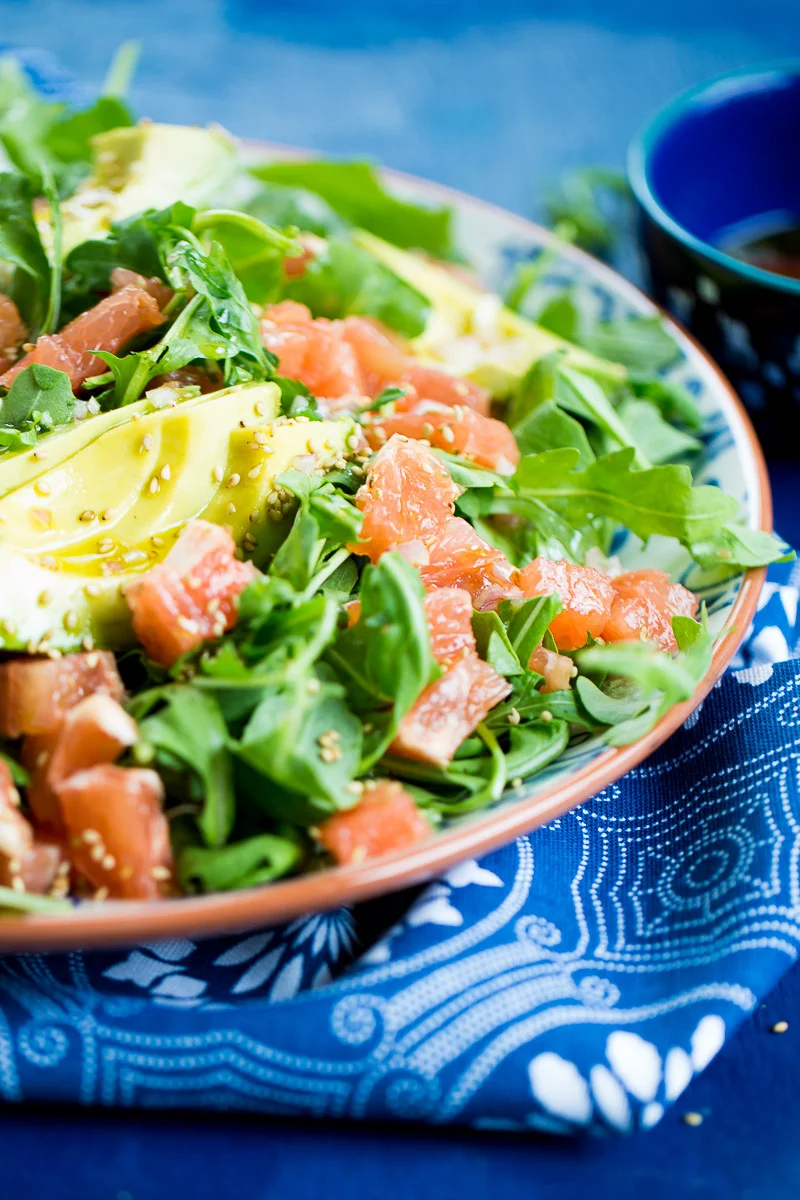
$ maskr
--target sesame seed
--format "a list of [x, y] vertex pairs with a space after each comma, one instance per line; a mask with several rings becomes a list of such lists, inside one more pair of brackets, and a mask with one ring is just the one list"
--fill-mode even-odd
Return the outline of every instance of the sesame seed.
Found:
[[230, 488], [236, 487], [240, 482], [241, 477], [238, 473], [234, 472], [228, 478], [226, 482], [226, 486]]
[[282, 520], [283, 514], [279, 509], [271, 509], [269, 513], [269, 518], [274, 522], [278, 522]]
[[508, 723], [515, 726], [519, 724], [521, 719], [519, 712], [516, 708], [512, 708], [509, 712], [507, 717]]
[[7, 865], [11, 874], [18, 874], [21, 869], [21, 861], [16, 858], [9, 858]]
[[358, 796], [364, 791], [364, 783], [357, 780], [353, 780], [346, 785], [344, 790], [350, 794]]
[[98, 542], [97, 547], [99, 553], [109, 553], [113, 548], [114, 544], [111, 538], [103, 538]]
[[48, 569], [56, 569], [56, 560], [53, 555], [47, 554], [40, 557], [40, 562], [42, 566]]
[[105, 901], [108, 897], [109, 893], [109, 888], [105, 886], [96, 889], [93, 895], [93, 900], [97, 902]]
[[100, 585], [96, 583], [90, 582], [84, 585], [84, 591], [88, 597], [95, 597], [99, 595], [101, 590]]
[[266, 444], [268, 440], [266, 434], [260, 430], [256, 430], [254, 433], [254, 440], [257, 444], [262, 445]]
[[520, 777], [516, 777], [512, 779], [511, 784], [513, 788], [518, 789], [522, 787], [524, 780]]
[[171, 469], [168, 463], [162, 467], [160, 472], [160, 476], [162, 480], [166, 481], [170, 480], [171, 476]]
[[249, 520], [252, 524], [259, 520], [259, 513], [258, 509], [255, 509], [250, 512]]
[[95, 652], [91, 652], [87, 655], [86, 664], [91, 670], [97, 665], [99, 661], [99, 655]]
[[220, 610], [220, 601], [218, 597], [213, 597], [207, 604], [206, 610], [209, 615], [212, 615]]
[[553, 715], [551, 711], [547, 710], [543, 710], [541, 714], [541, 720], [546, 723], [550, 723], [553, 719]]
[[455, 436], [452, 429], [449, 425], [443, 425], [438, 429], [443, 439], [448, 443], [453, 443], [455, 439]]
[[56, 648], [50, 648], [45, 652], [49, 660], [56, 661], [62, 657], [62, 651]]
[[102, 868], [109, 871], [113, 870], [116, 865], [116, 858], [111, 854], [106, 854], [101, 863]]
[[184, 631], [194, 635], [200, 632], [198, 623], [182, 615], [177, 616], [177, 622]]
[[96, 514], [92, 509], [87, 509], [82, 512], [79, 517], [79, 521], [86, 523], [93, 522], [96, 518]]
[[76, 628], [78, 621], [77, 614], [73, 611], [69, 611], [64, 615], [63, 622], [64, 626], [67, 631], [71, 631]]
[[52, 593], [46, 590], [40, 593], [37, 599], [37, 604], [44, 607], [50, 603], [52, 599]]
[[94, 647], [94, 640], [91, 634], [86, 634], [82, 640], [82, 646], [85, 651], [89, 652], [91, 658], [95, 660], [91, 664], [87, 656], [87, 665], [91, 666], [96, 665], [96, 656], [91, 654]]
[[35, 449], [32, 453], [32, 457], [36, 460], [41, 461], [46, 459], [47, 455], [46, 451], [39, 449]]
[[307, 681], [306, 689], [309, 694], [315, 694], [319, 692], [321, 688], [321, 683], [319, 679], [314, 676]]
[[350, 863], [356, 865], [364, 861], [367, 856], [367, 847], [363, 845], [359, 845], [353, 849], [350, 858]]
[[218, 483], [222, 482], [223, 477], [224, 473], [222, 469], [218, 466], [213, 469], [212, 474], [214, 481]]
[[229, 502], [227, 506], [226, 510], [229, 515], [233, 515], [237, 512], [236, 506], [233, 502]]
[[247, 472], [247, 477], [252, 480], [256, 479], [260, 475], [263, 468], [263, 464], [258, 464]]
[[422, 427], [422, 432], [425, 437], [429, 437], [433, 434], [434, 430], [434, 426], [429, 422], [425, 422]]
[[579, 673], [578, 667], [573, 665], [570, 671], [570, 677], [575, 679]]
[[11, 885], [13, 890], [17, 892], [25, 892], [26, 890], [25, 883], [19, 875], [12, 876]]
[[777, 1034], [782, 1034], [788, 1031], [789, 1025], [786, 1020], [782, 1020], [775, 1023], [771, 1028], [770, 1032]]
[[140, 413], [133, 411], [130, 414], [130, 420], [137, 421], [142, 418]]
[[109, 521], [113, 518], [114, 514], [114, 510], [109, 508], [103, 511], [101, 515], [101, 520], [105, 522]]
[[695, 1127], [700, 1126], [703, 1122], [703, 1117], [700, 1113], [691, 1111], [683, 1114], [682, 1119], [685, 1124], [691, 1127]]
[[150, 868], [150, 874], [152, 878], [158, 881], [165, 881], [171, 878], [171, 872], [169, 868], [161, 865], [156, 865]]
[[153, 436], [149, 434], [145, 434], [142, 440], [141, 447], [141, 451], [148, 452], [153, 449], [154, 441]]
[[254, 406], [254, 410], [257, 415], [262, 416], [265, 414], [265, 407], [262, 401], [258, 401]]
[[82, 841], [89, 845], [93, 845], [98, 843], [102, 840], [99, 831], [92, 828], [88, 828], [82, 831], [81, 836]]
[[159, 481], [157, 477], [153, 477], [150, 481], [149, 486], [149, 491], [152, 496], [158, 493], [160, 489], [160, 485]]
[[106, 853], [105, 846], [101, 843], [97, 843], [90, 848], [89, 855], [92, 860], [99, 863], [104, 859]]
[[51, 485], [45, 480], [37, 480], [33, 487], [39, 495], [46, 496], [50, 495], [52, 490]]
[[35, 640], [36, 639], [31, 639], [26, 646], [26, 653], [29, 655], [36, 655], [39, 651], [39, 646]]
[[160, 547], [164, 545], [164, 539], [158, 535], [152, 535], [151, 540], [152, 544], [157, 547]]

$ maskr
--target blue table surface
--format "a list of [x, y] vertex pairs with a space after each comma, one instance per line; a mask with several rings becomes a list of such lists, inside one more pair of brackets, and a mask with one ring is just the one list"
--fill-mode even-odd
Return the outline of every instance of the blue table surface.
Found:
[[[535, 216], [542, 185], [582, 162], [622, 165], [626, 142], [655, 106], [694, 81], [746, 63], [800, 54], [798, 0], [561, 0], [459, 0], [343, 0], [328, 6], [312, 0], [123, 0], [0, 0], [0, 40], [47, 49], [89, 86], [98, 84], [114, 47], [124, 38], [138, 38], [145, 48], [132, 99], [140, 112], [164, 121], [220, 121], [237, 133], [310, 146], [335, 154], [365, 154]], [[575, 1196], [771, 1200], [800, 1194], [800, 1092], [800, 967], [795, 967], [655, 1130], [622, 1143], [526, 1141], [468, 1132], [270, 1122], [234, 1117], [5, 1109], [0, 1117], [0, 1194], [10, 1198], [79, 1197], [83, 1200], [156, 1200], [185, 1193], [195, 1200], [377, 1196], [386, 1190], [420, 1199], [519, 1194], [542, 1200]], [[770, 462], [778, 529], [800, 545], [800, 461]], [[699, 1127], [688, 1127], [680, 1116], [691, 1109], [705, 1118]], [[787, 1034], [768, 1032], [781, 1018], [790, 1021]]]

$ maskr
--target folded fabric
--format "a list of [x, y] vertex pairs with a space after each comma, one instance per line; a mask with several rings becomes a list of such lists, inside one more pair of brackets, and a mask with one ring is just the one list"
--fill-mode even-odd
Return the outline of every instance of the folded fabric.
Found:
[[[793, 961], [800, 945], [799, 663], [797, 613], [800, 568], [772, 568], [759, 613], [738, 660], [691, 719], [662, 749], [603, 793], [548, 826], [481, 860], [462, 864], [418, 895], [399, 921], [397, 897], [372, 906], [356, 920], [347, 912], [317, 915], [276, 930], [204, 942], [175, 941], [109, 953], [8, 957], [0, 960], [0, 1095], [7, 1101], [44, 1100], [106, 1105], [248, 1110], [289, 1115], [418, 1120], [524, 1130], [624, 1132], [653, 1125]], [[365, 954], [358, 953], [358, 927], [381, 928], [386, 930]]]

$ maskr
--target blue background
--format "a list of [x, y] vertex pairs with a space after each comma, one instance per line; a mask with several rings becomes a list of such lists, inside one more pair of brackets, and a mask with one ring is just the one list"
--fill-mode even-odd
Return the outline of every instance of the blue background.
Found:
[[[797, 0], [560, 0], [476, 2], [341, 0], [326, 6], [312, 0], [142, 1], [4, 0], [0, 4], [0, 36], [4, 42], [47, 49], [91, 88], [99, 83], [118, 41], [135, 36], [145, 44], [132, 99], [139, 112], [165, 121], [220, 121], [237, 133], [314, 147], [335, 154], [363, 154], [466, 190], [528, 215], [537, 215], [542, 186], [569, 167], [588, 162], [622, 166], [626, 143], [652, 110], [679, 89], [725, 69], [800, 53], [800, 11]], [[800, 1194], [800, 1093], [800, 969], [796, 968], [654, 1131], [623, 1143], [529, 1142], [486, 1135], [272, 1123], [263, 1120], [4, 1110], [0, 1123], [0, 1193], [19, 1200], [46, 1196], [106, 1200], [159, 1200], [185, 1194], [195, 1200], [377, 1196], [387, 1191], [417, 1199], [516, 1194], [540, 1200], [578, 1196], [764, 1200]], [[800, 543], [800, 465], [772, 461], [777, 523], [784, 535]], [[690, 1109], [705, 1116], [700, 1128], [689, 1128], [680, 1119]], [[791, 1024], [784, 1036], [768, 1033], [780, 1018]]]

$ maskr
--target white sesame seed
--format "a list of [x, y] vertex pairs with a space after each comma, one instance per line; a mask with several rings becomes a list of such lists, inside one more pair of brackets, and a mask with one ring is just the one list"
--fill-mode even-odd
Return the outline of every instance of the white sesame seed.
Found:
[[34, 485], [35, 490], [39, 495], [46, 496], [50, 495], [52, 490], [51, 486], [45, 479], [36, 481]]
[[237, 512], [236, 506], [233, 502], [229, 502], [227, 506], [226, 510], [229, 515], [233, 515]]
[[263, 468], [262, 464], [258, 464], [247, 472], [248, 479], [254, 480], [258, 478]]
[[171, 476], [171, 469], [168, 463], [162, 467], [160, 472], [160, 476], [162, 480], [166, 481], [170, 480]]
[[52, 599], [52, 593], [46, 590], [40, 593], [37, 599], [37, 604], [43, 607], [48, 605]]
[[507, 718], [509, 724], [515, 726], [519, 724], [521, 719], [518, 711], [516, 708], [512, 708], [509, 712]]
[[160, 488], [159, 481], [157, 477], [153, 477], [150, 481], [149, 486], [149, 491], [152, 496], [159, 492]]
[[69, 611], [64, 615], [63, 622], [64, 626], [67, 631], [71, 631], [76, 628], [78, 621], [77, 614], [73, 611]]
[[546, 723], [552, 722], [553, 718], [553, 714], [548, 710], [543, 710], [541, 714], [541, 720]]
[[116, 858], [111, 854], [106, 854], [101, 863], [102, 868], [109, 871], [113, 870], [116, 865]]
[[93, 510], [87, 509], [82, 512], [79, 517], [79, 521], [87, 523], [92, 522], [96, 519], [96, 515]]
[[218, 483], [222, 482], [224, 474], [223, 469], [217, 466], [213, 469], [212, 474], [214, 481]]
[[236, 487], [240, 482], [241, 477], [238, 473], [234, 472], [228, 478], [226, 482], [226, 487], [231, 488]]
[[82, 831], [81, 836], [82, 841], [88, 845], [93, 845], [98, 843], [102, 840], [99, 831], [91, 828], [88, 828]]
[[171, 872], [169, 868], [160, 865], [156, 865], [150, 868], [150, 874], [152, 878], [158, 881], [165, 881], [171, 878]]
[[148, 452], [153, 449], [154, 441], [153, 436], [149, 434], [145, 434], [142, 440], [141, 447], [141, 451]]
[[89, 852], [91, 859], [96, 862], [101, 862], [105, 856], [106, 852], [104, 845], [99, 842], [92, 846]]

